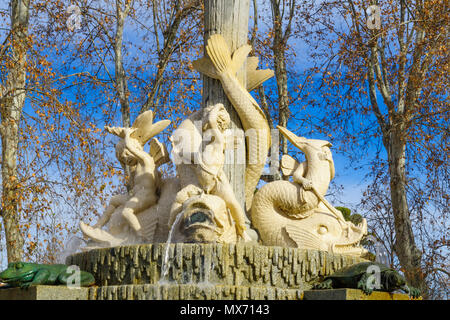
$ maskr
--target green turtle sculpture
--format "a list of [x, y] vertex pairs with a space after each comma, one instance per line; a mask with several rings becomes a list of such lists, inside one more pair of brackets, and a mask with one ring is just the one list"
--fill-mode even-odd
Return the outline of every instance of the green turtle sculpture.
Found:
[[[392, 292], [396, 290], [402, 290], [414, 298], [418, 298], [420, 295], [420, 290], [407, 285], [405, 279], [400, 273], [395, 270], [390, 268], [383, 264], [375, 262], [362, 262], [337, 271], [333, 274], [326, 277], [322, 282], [315, 285], [313, 289], [353, 288], [362, 290], [366, 294], [371, 294], [374, 290]], [[377, 272], [379, 274], [379, 278], [377, 280]]]

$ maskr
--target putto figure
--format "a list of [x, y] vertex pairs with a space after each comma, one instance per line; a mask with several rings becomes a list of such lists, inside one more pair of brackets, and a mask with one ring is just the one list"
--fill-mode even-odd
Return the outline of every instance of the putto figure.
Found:
[[158, 200], [158, 188], [160, 185], [160, 177], [159, 173], [156, 169], [161, 163], [170, 160], [163, 156], [168, 153], [161, 150], [162, 146], [155, 138], [150, 142], [150, 154], [145, 152], [143, 148], [147, 142], [162, 131], [170, 124], [170, 120], [164, 120], [153, 124], [153, 111], [147, 111], [139, 116], [131, 128], [113, 127], [106, 126], [105, 130], [121, 138], [116, 147], [116, 157], [124, 167], [128, 166], [130, 169], [129, 183], [130, 189], [129, 193], [120, 194], [113, 197], [102, 216], [93, 227], [88, 226], [81, 221], [80, 226], [82, 232], [92, 238], [98, 238], [94, 235], [110, 221], [111, 217], [119, 211], [121, 216], [136, 233], [140, 233], [141, 225], [136, 214], [156, 204]]

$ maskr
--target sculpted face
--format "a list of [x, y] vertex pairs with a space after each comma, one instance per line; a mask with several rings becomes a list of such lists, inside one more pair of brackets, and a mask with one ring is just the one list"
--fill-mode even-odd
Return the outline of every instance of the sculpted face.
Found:
[[[137, 160], [135, 156], [125, 147], [125, 143], [123, 139], [121, 140], [120, 140], [116, 146], [116, 156], [119, 161], [129, 166], [133, 166], [137, 164]], [[135, 143], [138, 148], [142, 149], [142, 147], [140, 143], [136, 140], [132, 142]]]
[[9, 263], [7, 269], [0, 273], [0, 281], [5, 283], [24, 282], [31, 281], [33, 278], [36, 271], [35, 266], [32, 264], [21, 262], [16, 262], [14, 263]]
[[226, 110], [223, 104], [220, 103], [209, 107], [205, 110], [208, 115], [208, 116], [203, 119], [204, 124], [203, 125], [204, 130], [208, 129], [211, 125], [212, 122], [215, 122], [220, 131], [224, 132], [229, 126], [231, 122], [230, 116], [228, 112]]
[[218, 239], [223, 228], [223, 216], [226, 216], [227, 212], [225, 202], [220, 198], [216, 196], [203, 194], [192, 198], [183, 205], [183, 216], [180, 225], [180, 232], [183, 236], [183, 242], [198, 243], [203, 243], [216, 242]]
[[387, 278], [388, 288], [394, 289], [398, 289], [404, 287], [406, 284], [405, 279], [397, 272], [393, 270], [394, 271], [388, 271], [384, 272], [386, 273], [385, 275]]
[[218, 114], [217, 119], [218, 126], [223, 133], [229, 126], [231, 121], [230, 118], [229, 114], [226, 110], [224, 106], [221, 103], [217, 110]]

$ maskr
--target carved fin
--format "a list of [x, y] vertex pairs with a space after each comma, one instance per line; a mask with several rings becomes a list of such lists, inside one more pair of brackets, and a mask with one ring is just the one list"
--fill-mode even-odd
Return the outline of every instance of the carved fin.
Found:
[[256, 70], [259, 61], [258, 57], [248, 57], [247, 62], [247, 89], [249, 92], [257, 88], [265, 81], [274, 76], [274, 74], [273, 70], [268, 69], [262, 70]]
[[231, 64], [231, 54], [228, 46], [226, 42], [222, 36], [218, 34], [210, 36], [207, 42], [206, 49], [207, 54], [217, 71], [217, 72], [221, 73], [228, 69]]
[[249, 45], [244, 45], [235, 50], [235, 51], [232, 56], [231, 71], [234, 74], [236, 74], [247, 60], [248, 54], [249, 54], [251, 50], [251, 46]]
[[290, 238], [296, 243], [299, 248], [321, 250], [323, 243], [320, 238], [309, 231], [299, 228], [294, 224], [288, 224], [286, 227], [286, 231]]
[[251, 91], [255, 89], [268, 79], [274, 76], [274, 72], [268, 69], [264, 70], [256, 70], [257, 68], [259, 59], [256, 57], [247, 57], [251, 49], [251, 45], [243, 45], [234, 52], [231, 59], [229, 48], [226, 42], [222, 36], [218, 34], [211, 36], [208, 40], [206, 48], [208, 56], [194, 61], [193, 64], [194, 68], [201, 73], [206, 75], [211, 78], [218, 79], [220, 74], [221, 73], [229, 69], [234, 74], [239, 71], [239, 70], [247, 59], [247, 90]]
[[292, 176], [300, 164], [299, 163], [299, 162], [292, 157], [288, 155], [283, 155], [281, 161], [281, 168], [283, 175], [288, 176]]
[[132, 126], [132, 128], [142, 128], [145, 126], [153, 123], [153, 112], [152, 110], [148, 110], [148, 111], [141, 113], [135, 120]]
[[251, 51], [251, 46], [247, 45], [244, 45], [239, 48], [233, 53], [233, 57], [231, 59], [231, 53], [228, 45], [222, 35], [216, 34], [209, 37], [206, 47], [206, 51], [210, 60], [216, 71], [214, 72], [218, 74], [229, 71], [234, 75], [242, 66], [246, 60], [249, 52]]
[[204, 57], [193, 61], [193, 65], [196, 70], [201, 73], [209, 77], [214, 79], [218, 79], [219, 75], [216, 69], [211, 61], [208, 57]]
[[156, 136], [158, 134], [164, 130], [171, 122], [170, 120], [163, 120], [153, 124], [151, 130], [147, 133], [148, 137], [147, 141], [152, 137]]
[[169, 162], [171, 160], [170, 159], [166, 146], [160, 142], [159, 142], [157, 138], [153, 138], [150, 142], [150, 154], [154, 160], [156, 168], [157, 167], [158, 167], [165, 163]]
[[[170, 120], [163, 120], [153, 124], [153, 113], [150, 109], [137, 117], [132, 127], [136, 129], [135, 131], [131, 133], [131, 137], [139, 141], [143, 146], [149, 140], [153, 137], [158, 134], [166, 128], [171, 122]], [[110, 133], [115, 135], [123, 139], [125, 136], [125, 128], [121, 127], [114, 127], [104, 126], [105, 130]]]
[[247, 58], [247, 73], [252, 70], [256, 70], [258, 66], [259, 62], [259, 58], [255, 56], [251, 56]]
[[145, 145], [150, 138], [152, 137], [151, 134], [153, 126], [153, 113], [150, 109], [138, 116], [132, 126], [132, 128], [136, 128], [136, 129], [132, 134], [131, 132], [131, 137], [137, 140], [142, 144], [140, 145]]

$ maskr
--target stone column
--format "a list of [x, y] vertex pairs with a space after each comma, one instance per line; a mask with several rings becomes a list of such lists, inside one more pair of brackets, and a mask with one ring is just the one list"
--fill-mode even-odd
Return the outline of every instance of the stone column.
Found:
[[[248, 31], [249, 9], [249, 0], [205, 0], [204, 27], [205, 25], [204, 38], [205, 44], [209, 36], [218, 33], [224, 37], [233, 53], [239, 47], [247, 43]], [[226, 154], [226, 159], [224, 169], [234, 190], [237, 199], [245, 210], [245, 145], [244, 134], [240, 120], [232, 105], [228, 100], [223, 90], [219, 80], [212, 79], [203, 75], [203, 89], [202, 104], [203, 108], [218, 103], [223, 103], [230, 115], [232, 124], [231, 129], [241, 138], [235, 149], [227, 149]], [[237, 74], [239, 81], [246, 87], [246, 71], [245, 64]]]

